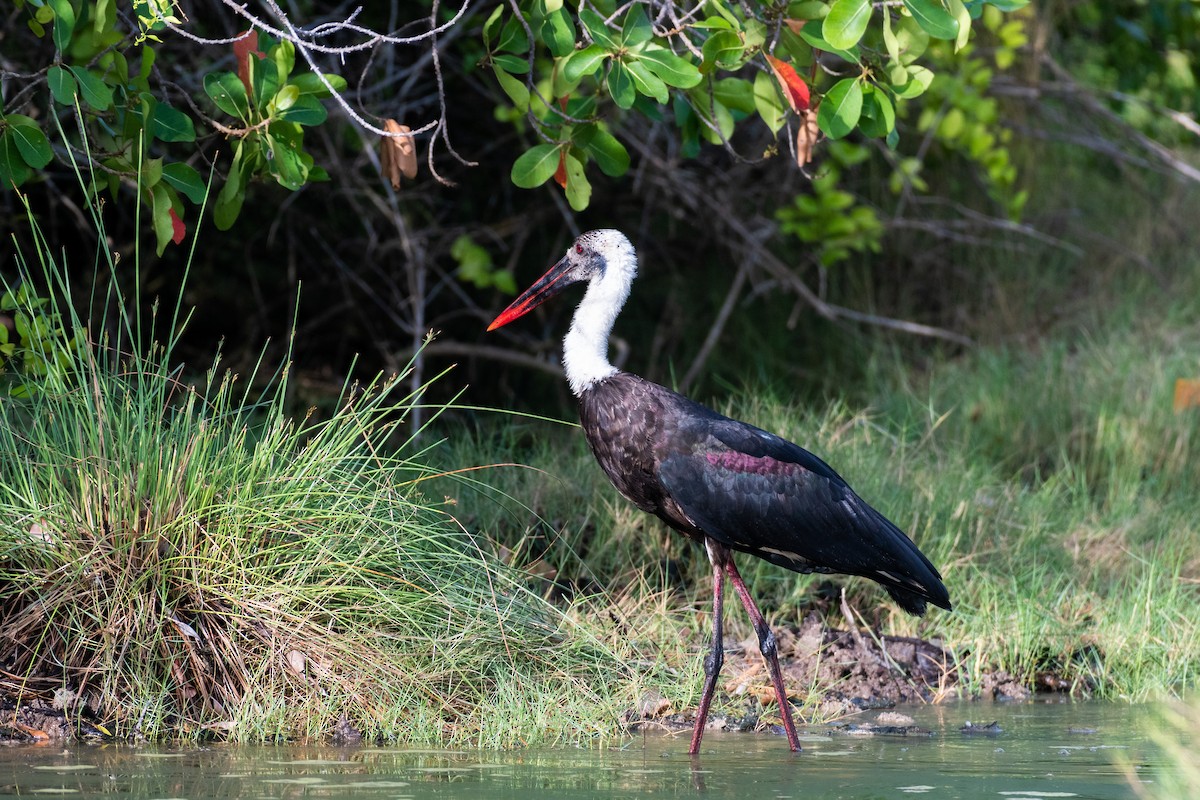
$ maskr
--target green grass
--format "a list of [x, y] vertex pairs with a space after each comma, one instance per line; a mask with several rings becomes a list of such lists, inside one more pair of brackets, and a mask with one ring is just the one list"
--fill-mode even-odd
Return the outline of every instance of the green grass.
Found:
[[[903, 615], [869, 581], [839, 578], [856, 609], [885, 632], [941, 638], [958, 656], [965, 692], [975, 692], [981, 673], [1004, 669], [1034, 687], [1048, 673], [1080, 695], [1137, 701], [1181, 695], [1200, 678], [1200, 492], [1200, 409], [1172, 410], [1175, 378], [1200, 377], [1200, 265], [1191, 249], [1178, 244], [1162, 251], [1157, 278], [1122, 270], [1086, 286], [1059, 281], [1060, 304], [1075, 309], [1035, 337], [1025, 336], [1019, 314], [964, 353], [899, 351], [886, 337], [860, 339], [868, 360], [845, 400], [797, 405], [783, 386], [759, 385], [715, 404], [720, 410], [791, 438], [826, 458], [867, 499], [903, 527], [942, 570], [956, 608], [950, 615], [935, 609], [922, 621]], [[538, 469], [495, 469], [480, 486], [453, 488], [459, 514], [503, 541], [519, 562], [595, 598], [596, 614], [603, 614], [607, 594], [643, 581], [657, 591], [666, 591], [675, 613], [631, 620], [631, 633], [665, 641], [683, 635], [661, 658], [674, 663], [698, 658], [707, 636], [710, 577], [702, 551], [616, 496], [583, 444], [581, 432], [526, 420], [502, 421], [458, 442], [446, 461], [522, 462]], [[799, 576], [743, 556], [742, 570], [775, 623], [798, 622], [810, 608], [826, 609], [836, 627], [846, 623], [821, 595], [826, 576]], [[672, 699], [688, 703], [698, 676], [691, 673], [670, 690]], [[731, 614], [734, 638], [751, 635], [740, 614]]]

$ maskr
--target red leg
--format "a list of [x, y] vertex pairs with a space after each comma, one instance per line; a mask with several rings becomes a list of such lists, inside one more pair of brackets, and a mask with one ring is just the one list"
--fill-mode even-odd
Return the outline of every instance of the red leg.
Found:
[[793, 752], [801, 750], [783, 682], [777, 655], [777, 644], [773, 633], [752, 598], [732, 559], [732, 555], [727, 549], [724, 567], [751, 620], [759, 640], [760, 651], [767, 661], [770, 674], [773, 683], [790, 748]]
[[689, 756], [698, 754], [718, 676], [723, 663], [723, 599], [725, 572], [724, 564], [728, 561], [728, 550], [711, 540], [706, 540], [706, 545], [713, 568], [714, 589], [713, 608], [713, 629], [712, 648], [704, 662], [705, 679], [701, 700], [696, 717], [689, 752]]

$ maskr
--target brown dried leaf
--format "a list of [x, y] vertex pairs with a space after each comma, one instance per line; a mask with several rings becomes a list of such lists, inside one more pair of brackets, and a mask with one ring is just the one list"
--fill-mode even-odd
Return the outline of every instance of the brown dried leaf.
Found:
[[292, 649], [285, 654], [285, 662], [289, 669], [297, 675], [302, 676], [306, 673], [307, 659], [306, 655], [298, 650]]
[[1200, 379], [1193, 379], [1177, 378], [1175, 386], [1173, 407], [1176, 412], [1180, 412], [1187, 408], [1200, 406]]
[[266, 58], [265, 53], [259, 50], [257, 44], [258, 38], [256, 33], [252, 27], [233, 42], [233, 49], [238, 69], [238, 76], [245, 87], [248, 95], [252, 95], [253, 91], [250, 80], [248, 59], [252, 54], [261, 59]]
[[[382, 175], [391, 182], [393, 189], [398, 190], [401, 184], [401, 175], [412, 180], [417, 174], [417, 163], [413, 136], [386, 136], [381, 140], [380, 165]], [[383, 128], [390, 134], [412, 133], [408, 126], [399, 123], [393, 119], [387, 119]]]
[[798, 166], [802, 168], [813, 161], [813, 151], [819, 137], [819, 130], [816, 109], [809, 108], [799, 112], [799, 128], [797, 138], [796, 154]]

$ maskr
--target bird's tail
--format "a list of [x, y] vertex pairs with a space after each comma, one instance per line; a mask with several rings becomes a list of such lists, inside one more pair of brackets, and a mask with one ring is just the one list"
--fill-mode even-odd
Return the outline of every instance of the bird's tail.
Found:
[[880, 583], [904, 611], [917, 616], [925, 615], [928, 602], [947, 610], [952, 610], [948, 592], [937, 569], [904, 532], [876, 511], [880, 520], [890, 529], [894, 563], [889, 569], [880, 569], [866, 576]]

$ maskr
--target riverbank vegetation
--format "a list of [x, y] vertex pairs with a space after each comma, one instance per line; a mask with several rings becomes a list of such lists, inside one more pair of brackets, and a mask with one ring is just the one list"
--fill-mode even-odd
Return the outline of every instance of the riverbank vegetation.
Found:
[[[86, 734], [138, 739], [219, 737], [243, 742], [325, 736], [350, 742], [361, 737], [503, 746], [612, 733], [614, 679], [624, 673], [623, 649], [598, 626], [582, 625], [530, 590], [525, 574], [499, 562], [487, 540], [461, 528], [441, 499], [424, 494], [429, 457], [407, 415], [422, 398], [407, 391], [408, 371], [346, 386], [323, 416], [287, 412], [292, 384], [286, 365], [272, 375], [231, 373], [218, 358], [203, 372], [175, 362], [172, 344], [184, 321], [178, 307], [159, 318], [132, 317], [115, 281], [87, 298], [69, 296], [65, 265], [41, 238], [23, 261], [25, 276], [51, 288], [47, 299], [15, 288], [3, 296], [19, 337], [4, 385], [10, 397], [0, 406], [0, 683], [11, 712], [6, 730], [36, 738]], [[84, 322], [74, 308], [97, 308], [98, 316]]]
[[[1, 215], [14, 247], [0, 261], [0, 389], [0, 723], [36, 739], [49, 719], [70, 732], [123, 738], [336, 739], [510, 746], [613, 741], [633, 717], [663, 724], [695, 706], [710, 620], [710, 576], [701, 552], [616, 496], [586, 450], [555, 363], [569, 302], [487, 335], [486, 322], [582, 228], [621, 227], [640, 249], [643, 273], [616, 333], [620, 364], [810, 447], [914, 538], [944, 573], [956, 610], [913, 620], [864, 580], [797, 576], [746, 557], [739, 564], [778, 630], [796, 635], [810, 615], [868, 640], [883, 633], [935, 641], [946, 667], [929, 698], [990, 696], [998, 675], [1011, 687], [1134, 701], [1184, 695], [1200, 671], [1199, 409], [1172, 407], [1175, 380], [1200, 378], [1200, 215], [1194, 141], [1200, 62], [1187, 58], [1197, 22], [1187, 13], [1150, 14], [1105, 2], [1045, 9], [1017, 2], [704, 4], [714, 15], [663, 27], [678, 3], [588, 3], [625, 19], [606, 23], [578, 3], [432, 4], [416, 18], [408, 4], [298, 6], [311, 27], [265, 24], [219, 2], [168, 29], [169, 2], [137, 9], [67, 1], [22, 4], [0, 133]], [[731, 718], [771, 720], [754, 693], [753, 657], [717, 701]], [[970, 22], [929, 39], [910, 10], [944, 6]], [[838, 684], [790, 686], [809, 721], [842, 712], [821, 705]], [[680, 67], [631, 89], [623, 59]], [[817, 101], [868, 96], [850, 123]], [[815, 28], [839, 37], [865, 36], [835, 60]], [[731, 612], [730, 649], [751, 631]], [[561, 86], [557, 65], [574, 63], [580, 80]], [[401, 35], [346, 39], [372, 27]]]

